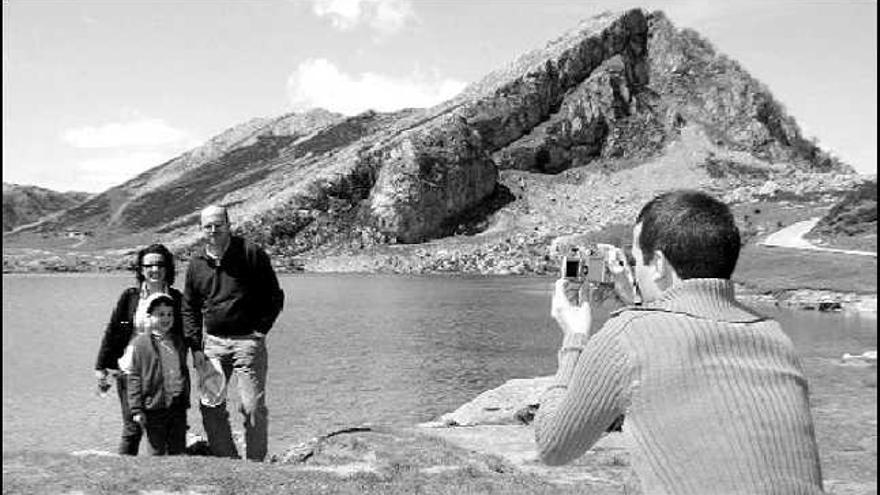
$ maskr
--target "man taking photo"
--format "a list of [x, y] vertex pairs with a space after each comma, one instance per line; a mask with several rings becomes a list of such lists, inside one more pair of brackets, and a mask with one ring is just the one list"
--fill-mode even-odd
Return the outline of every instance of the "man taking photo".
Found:
[[638, 215], [633, 232], [634, 278], [643, 303], [613, 313], [602, 328], [590, 335], [592, 316], [589, 304], [573, 305], [566, 294], [578, 290], [570, 280], [558, 280], [553, 298], [552, 314], [564, 333], [554, 384], [544, 393], [535, 421], [536, 439], [542, 461], [555, 465], [568, 463], [593, 446], [614, 420], [624, 414], [623, 432], [633, 438], [633, 466], [645, 494], [822, 494], [822, 479], [812, 417], [809, 406], [807, 382], [792, 343], [777, 323], [736, 302], [731, 278], [740, 252], [740, 237], [731, 212], [724, 204], [701, 192], [683, 190], [662, 194], [648, 203]]

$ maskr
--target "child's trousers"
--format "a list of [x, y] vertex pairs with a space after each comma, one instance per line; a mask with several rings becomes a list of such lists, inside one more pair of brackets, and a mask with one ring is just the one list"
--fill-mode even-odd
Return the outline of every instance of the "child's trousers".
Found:
[[186, 408], [181, 405], [175, 405], [169, 408], [146, 411], [146, 421], [145, 430], [149, 455], [180, 455], [185, 452], [186, 442], [187, 420]]

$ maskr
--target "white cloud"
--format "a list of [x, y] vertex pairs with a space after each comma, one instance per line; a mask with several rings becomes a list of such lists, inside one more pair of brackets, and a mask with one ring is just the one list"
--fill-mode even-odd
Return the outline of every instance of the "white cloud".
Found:
[[166, 161], [174, 156], [160, 151], [136, 151], [132, 152], [120, 152], [107, 156], [84, 159], [75, 165], [77, 172], [77, 180], [83, 190], [102, 191], [113, 186], [118, 185], [134, 177], [140, 173]]
[[312, 4], [312, 10], [317, 16], [329, 18], [335, 28], [341, 30], [350, 30], [361, 24], [365, 24], [384, 34], [391, 34], [398, 31], [405, 26], [407, 22], [414, 21], [416, 17], [410, 0], [310, 0]]
[[342, 30], [346, 30], [351, 29], [359, 23], [362, 13], [361, 0], [312, 0], [312, 8], [314, 13], [319, 17], [328, 17], [335, 28]]
[[356, 75], [350, 75], [342, 72], [332, 63], [325, 59], [312, 59], [302, 62], [288, 78], [287, 84], [289, 100], [294, 109], [300, 111], [317, 107], [349, 115], [356, 114], [368, 109], [380, 111], [391, 111], [409, 107], [429, 107], [455, 96], [465, 87], [466, 83], [458, 80], [436, 78], [430, 79], [417, 73], [403, 78], [367, 72]]
[[191, 136], [186, 132], [172, 127], [160, 119], [152, 119], [146, 118], [127, 122], [105, 124], [101, 126], [70, 129], [62, 133], [62, 139], [69, 144], [77, 148], [110, 148], [131, 147], [135, 146], [144, 147], [168, 145], [191, 140]]
[[389, 1], [382, 0], [373, 2], [375, 6], [374, 14], [369, 19], [370, 26], [381, 32], [388, 34], [395, 32], [402, 28], [407, 22], [416, 18], [412, 6], [408, 1], [398, 0], [391, 0]]
[[61, 139], [69, 145], [80, 150], [83, 157], [71, 164], [69, 170], [72, 180], [67, 188], [92, 192], [99, 192], [120, 184], [143, 172], [179, 155], [185, 151], [201, 144], [197, 137], [186, 131], [172, 127], [162, 119], [142, 117], [138, 112], [133, 112], [134, 116], [129, 120], [94, 126], [88, 126], [70, 129], [61, 133]]

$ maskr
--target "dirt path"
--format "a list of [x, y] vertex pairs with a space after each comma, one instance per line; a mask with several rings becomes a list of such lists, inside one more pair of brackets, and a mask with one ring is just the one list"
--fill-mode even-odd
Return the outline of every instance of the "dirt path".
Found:
[[797, 222], [772, 234], [768, 235], [759, 245], [771, 247], [780, 247], [821, 251], [855, 255], [877, 256], [876, 252], [819, 247], [802, 238], [820, 221], [821, 217], [814, 217], [809, 220]]

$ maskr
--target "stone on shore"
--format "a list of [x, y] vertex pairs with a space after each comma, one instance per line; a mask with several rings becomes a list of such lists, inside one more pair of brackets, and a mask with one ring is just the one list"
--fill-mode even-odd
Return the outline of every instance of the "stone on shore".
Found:
[[518, 411], [538, 404], [541, 395], [551, 383], [553, 376], [526, 379], [513, 379], [498, 387], [484, 392], [471, 401], [463, 405], [453, 412], [442, 415], [438, 420], [420, 425], [425, 427], [444, 426], [504, 425], [514, 425], [523, 423], [514, 416]]

